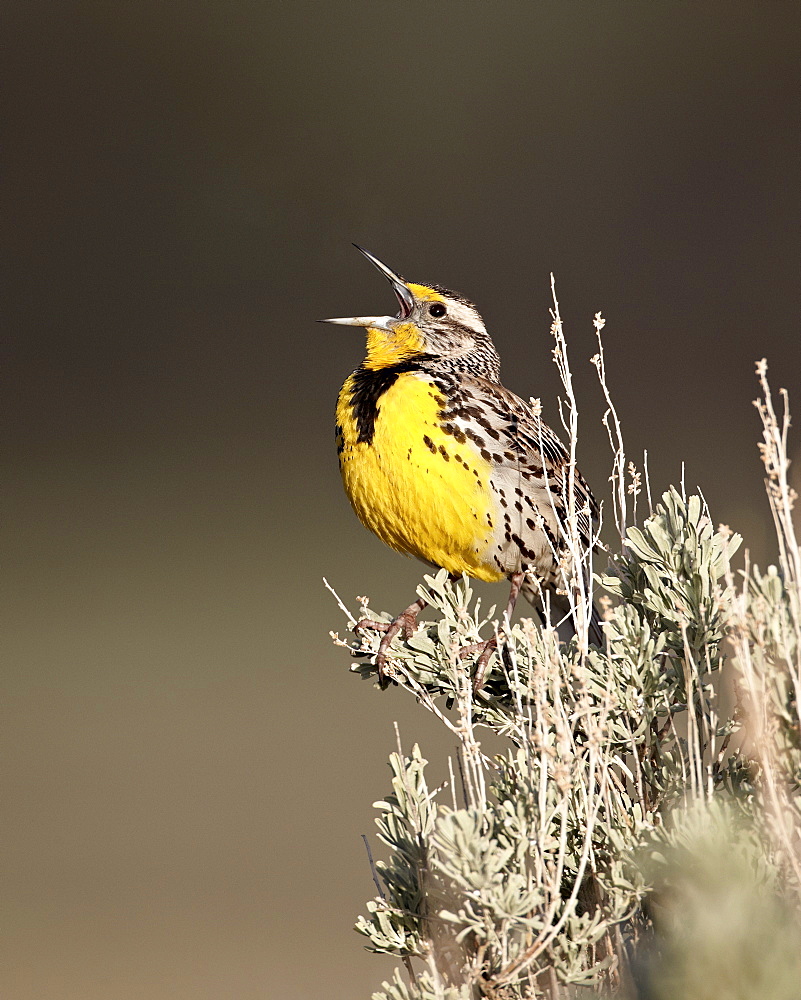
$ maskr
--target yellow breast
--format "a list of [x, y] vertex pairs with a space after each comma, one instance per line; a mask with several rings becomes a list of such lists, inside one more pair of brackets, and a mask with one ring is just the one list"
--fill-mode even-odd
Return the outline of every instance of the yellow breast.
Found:
[[445, 401], [436, 385], [418, 373], [406, 372], [390, 376], [380, 371], [356, 373], [343, 385], [337, 408], [338, 441], [343, 482], [353, 507], [363, 523], [389, 546], [452, 572], [494, 582], [504, 576], [487, 555], [492, 538], [495, 507], [489, 484], [491, 468], [468, 440], [458, 440], [441, 429], [440, 412]]

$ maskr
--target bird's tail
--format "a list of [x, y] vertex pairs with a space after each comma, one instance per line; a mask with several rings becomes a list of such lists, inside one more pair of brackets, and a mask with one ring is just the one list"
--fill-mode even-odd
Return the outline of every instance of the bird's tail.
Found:
[[602, 626], [602, 620], [596, 605], [593, 602], [591, 616], [589, 624], [588, 633], [589, 643], [603, 649], [605, 645], [605, 638]]

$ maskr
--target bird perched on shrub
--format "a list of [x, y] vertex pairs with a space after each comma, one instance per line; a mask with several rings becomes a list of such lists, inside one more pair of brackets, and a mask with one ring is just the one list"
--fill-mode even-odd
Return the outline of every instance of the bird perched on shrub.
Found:
[[[457, 576], [463, 574], [488, 582], [507, 578], [512, 582], [507, 611], [510, 615], [520, 591], [543, 615], [546, 603], [554, 620], [569, 621], [571, 604], [567, 594], [573, 566], [564, 528], [567, 519], [569, 481], [573, 483], [578, 534], [585, 549], [591, 547], [598, 510], [590, 489], [576, 468], [571, 478], [569, 453], [532, 406], [504, 387], [499, 381], [500, 363], [495, 346], [474, 303], [440, 286], [408, 283], [373, 255], [357, 247], [389, 279], [400, 306], [398, 315], [329, 319], [324, 322], [366, 329], [367, 357], [343, 384], [336, 409], [336, 439], [344, 488], [361, 522], [389, 546]], [[385, 628], [376, 659], [381, 684], [385, 683], [387, 658], [391, 642], [402, 628], [409, 637], [426, 602], [420, 597], [389, 624], [364, 622], [358, 625]], [[495, 639], [483, 645], [476, 669], [476, 687], [480, 686]], [[597, 614], [593, 608], [588, 638], [600, 645], [603, 639]]]

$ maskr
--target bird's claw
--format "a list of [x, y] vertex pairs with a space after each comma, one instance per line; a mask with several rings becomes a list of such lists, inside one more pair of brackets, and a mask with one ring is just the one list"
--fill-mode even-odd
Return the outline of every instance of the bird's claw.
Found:
[[380, 687], [384, 690], [392, 678], [387, 667], [387, 659], [389, 648], [394, 638], [402, 631], [406, 639], [410, 639], [415, 633], [418, 615], [427, 603], [421, 598], [408, 607], [389, 623], [366, 619], [359, 620], [354, 627], [355, 632], [367, 629], [384, 633], [380, 641], [375, 661], [377, 669]]
[[476, 643], [463, 647], [459, 652], [460, 659], [480, 651], [480, 654], [477, 660], [473, 681], [473, 692], [477, 693], [483, 688], [486, 676], [487, 668], [492, 653], [496, 651], [497, 647], [497, 637], [493, 637], [485, 642]]
[[353, 627], [354, 632], [369, 630], [385, 632], [391, 627], [391, 623], [374, 620], [365, 618], [358, 621]]

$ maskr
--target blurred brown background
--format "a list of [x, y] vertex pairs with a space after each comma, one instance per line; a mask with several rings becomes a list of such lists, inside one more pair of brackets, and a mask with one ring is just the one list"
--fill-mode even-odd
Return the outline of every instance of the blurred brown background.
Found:
[[685, 459], [687, 486], [701, 485], [716, 519], [744, 531], [757, 559], [773, 557], [756, 441], [754, 360], [766, 354], [775, 386], [787, 385], [801, 421], [799, 310], [799, 7], [794, 3], [383, 3], [169, 2], [53, 4], [7, 0], [2, 9], [6, 379], [6, 750], [3, 998], [72, 1000], [367, 997], [394, 964], [366, 954], [350, 925], [374, 891], [359, 834], [373, 831], [371, 802], [386, 793], [393, 719], [433, 757], [450, 743], [396, 692], [380, 693], [347, 674], [347, 660], [327, 637], [343, 620], [320, 581], [324, 573], [347, 600], [369, 592], [378, 607], [397, 610], [409, 600], [423, 569], [386, 550], [360, 527], [341, 492], [333, 447], [332, 408], [340, 382], [362, 357], [359, 332], [316, 326], [317, 317], [392, 310], [391, 290], [349, 244], [359, 241], [412, 280], [449, 284], [477, 301], [497, 339], [510, 388], [542, 397], [553, 422], [558, 379], [550, 358], [548, 273], [555, 271], [584, 419], [581, 468], [603, 496], [610, 463], [593, 369], [593, 313], [605, 313], [609, 374], [632, 458], [648, 447], [655, 490], [677, 481]]

